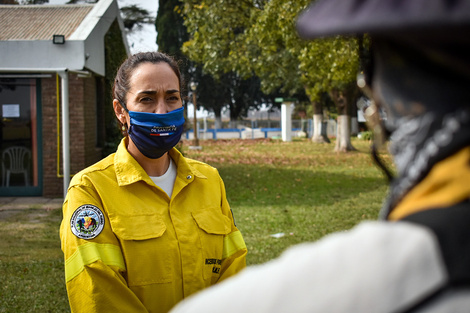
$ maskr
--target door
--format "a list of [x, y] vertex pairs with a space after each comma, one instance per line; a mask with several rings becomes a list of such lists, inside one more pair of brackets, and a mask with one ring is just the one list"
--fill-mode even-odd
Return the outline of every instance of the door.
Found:
[[40, 151], [40, 140], [41, 136], [38, 123], [40, 120], [39, 116], [37, 99], [39, 99], [40, 90], [39, 85], [41, 80], [34, 78], [8, 78], [0, 77], [0, 106], [1, 120], [0, 135], [1, 139], [0, 154], [1, 164], [0, 173], [1, 179], [0, 192], [0, 196], [37, 196], [42, 194], [42, 175]]

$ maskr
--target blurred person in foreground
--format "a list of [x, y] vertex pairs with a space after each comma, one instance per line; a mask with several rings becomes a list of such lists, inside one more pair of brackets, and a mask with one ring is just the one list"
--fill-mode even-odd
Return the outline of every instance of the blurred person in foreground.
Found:
[[372, 59], [359, 83], [366, 91], [369, 86], [375, 107], [385, 109], [388, 119], [383, 123], [378, 118], [373, 128], [384, 134], [390, 134], [390, 149], [396, 165], [397, 177], [391, 179], [390, 192], [381, 212], [381, 220], [361, 223], [350, 231], [330, 235], [314, 243], [305, 243], [289, 249], [280, 257], [263, 265], [250, 267], [240, 274], [181, 303], [171, 312], [175, 313], [194, 312], [401, 312], [470, 312], [470, 306], [470, 23], [470, 0], [317, 0], [298, 17], [297, 28], [301, 37], [309, 39], [331, 36], [369, 33], [372, 43]]
[[217, 170], [207, 164], [186, 158], [175, 148], [181, 137], [184, 122], [182, 97], [184, 84], [177, 62], [162, 52], [141, 52], [131, 56], [124, 61], [117, 72], [113, 88], [113, 108], [124, 136], [116, 152], [75, 175], [71, 181], [63, 207], [63, 217], [60, 234], [65, 260], [66, 287], [72, 312], [167, 312], [179, 301], [236, 273], [245, 267], [246, 248], [242, 235], [235, 225], [222, 180]]

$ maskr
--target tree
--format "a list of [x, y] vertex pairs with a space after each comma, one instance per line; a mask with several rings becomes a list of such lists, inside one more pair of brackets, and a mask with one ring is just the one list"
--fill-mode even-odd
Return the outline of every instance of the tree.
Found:
[[299, 67], [302, 72], [302, 80], [305, 84], [307, 94], [311, 97], [312, 101], [318, 101], [326, 91], [335, 104], [338, 115], [337, 120], [337, 138], [335, 147], [335, 151], [343, 152], [353, 150], [355, 150], [351, 143], [350, 136], [350, 117], [351, 107], [356, 98], [356, 94], [357, 88], [355, 84], [357, 72], [359, 68], [358, 46], [355, 38], [336, 37], [329, 39], [324, 39], [306, 42], [306, 44], [299, 56]]
[[201, 73], [203, 77], [196, 77], [196, 80], [207, 82], [201, 86], [198, 86], [198, 100], [206, 106], [212, 108], [216, 117], [216, 128], [221, 128], [221, 113], [223, 108], [228, 107], [230, 111], [230, 118], [232, 122], [236, 121], [239, 117], [247, 115], [248, 109], [261, 106], [262, 103], [271, 103], [272, 99], [262, 93], [260, 90], [259, 80], [255, 77], [247, 79], [242, 79], [233, 72], [225, 73], [217, 79], [210, 75]]
[[[342, 91], [342, 95], [350, 95], [345, 91], [355, 80], [358, 67], [357, 46], [355, 38], [338, 37], [326, 40], [304, 41], [298, 37], [295, 28], [296, 17], [307, 5], [309, 1], [259, 0], [248, 1], [226, 0], [208, 0], [195, 3], [191, 0], [181, 0], [184, 4], [185, 23], [192, 38], [184, 44], [184, 51], [193, 59], [204, 64], [204, 69], [211, 74], [219, 76], [226, 72], [233, 71], [243, 77], [259, 76], [262, 92], [269, 93], [278, 90], [292, 95], [304, 92], [309, 96], [311, 103], [319, 107], [321, 96], [326, 92], [331, 94], [339, 109], [345, 103], [346, 109], [341, 111], [348, 112], [347, 107], [350, 102], [334, 96], [335, 91]], [[313, 111], [318, 112], [322, 109], [318, 107]], [[340, 134], [348, 134], [341, 130]], [[349, 137], [344, 139], [350, 143]]]
[[179, 0], [159, 0], [158, 13], [155, 21], [155, 25], [157, 32], [156, 42], [160, 50], [175, 56], [179, 59], [186, 59], [181, 50], [183, 43], [190, 39], [182, 17], [178, 8]]
[[141, 28], [143, 24], [148, 23], [154, 23], [154, 17], [150, 16], [149, 11], [142, 8], [136, 5], [131, 5], [129, 6], [125, 6], [120, 9], [123, 16], [123, 20], [124, 26], [128, 31], [132, 31], [135, 25], [136, 28]]
[[111, 104], [113, 100], [112, 93], [112, 88], [115, 76], [118, 69], [122, 62], [127, 56], [124, 43], [122, 37], [122, 33], [116, 18], [111, 25], [104, 38], [105, 54], [105, 69], [103, 102], [109, 104], [104, 106], [105, 130], [105, 145], [102, 152], [104, 157], [115, 151], [122, 137], [121, 130], [118, 124], [113, 108]]
[[194, 80], [194, 76], [199, 74], [196, 63], [188, 59], [181, 50], [183, 43], [190, 39], [183, 19], [178, 8], [179, 0], [159, 0], [159, 3], [157, 15], [155, 22], [155, 27], [157, 31], [157, 36], [156, 41], [159, 50], [173, 56], [180, 64], [180, 69], [185, 82], [183, 88], [188, 88], [189, 82]]
[[258, 107], [262, 102], [269, 103], [269, 97], [264, 94], [260, 91], [260, 84], [258, 78], [250, 76], [242, 76], [235, 72], [230, 70], [218, 72], [207, 70], [206, 63], [202, 63], [196, 58], [188, 58], [182, 51], [183, 44], [189, 40], [189, 34], [184, 22], [184, 18], [182, 12], [183, 7], [179, 5], [181, 1], [175, 0], [170, 0], [166, 1], [160, 0], [156, 23], [156, 27], [158, 35], [157, 42], [160, 50], [173, 55], [179, 60], [183, 60], [182, 65], [182, 69], [188, 81], [193, 81], [198, 82], [197, 93], [198, 99], [198, 103], [208, 110], [212, 110], [216, 117], [216, 122], [218, 129], [221, 125], [221, 110], [225, 107], [229, 106], [231, 119], [235, 120], [246, 113], [250, 107]]

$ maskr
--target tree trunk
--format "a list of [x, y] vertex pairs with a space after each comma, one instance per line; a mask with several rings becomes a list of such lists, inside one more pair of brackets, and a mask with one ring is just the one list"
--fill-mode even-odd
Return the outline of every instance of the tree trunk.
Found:
[[219, 110], [214, 110], [215, 118], [215, 126], [214, 124], [215, 129], [221, 129], [222, 127], [222, 119], [221, 114], [222, 116], [221, 109]]
[[352, 146], [351, 142], [350, 125], [350, 117], [347, 115], [339, 115], [337, 121], [337, 134], [336, 143], [334, 151], [337, 152], [344, 152], [357, 150]]
[[339, 115], [337, 121], [337, 134], [336, 143], [334, 151], [337, 152], [344, 152], [357, 150], [351, 145], [350, 120], [349, 111], [348, 99], [344, 96], [342, 92], [338, 91], [333, 91], [332, 93], [334, 101], [335, 101]]
[[321, 102], [317, 101], [313, 102], [314, 113], [313, 118], [313, 129], [312, 142], [317, 143], [330, 143], [326, 133], [326, 129], [324, 129], [325, 126], [323, 122], [323, 113], [322, 106]]
[[216, 116], [215, 121], [215, 126], [214, 124], [215, 129], [222, 129], [222, 120], [220, 116]]
[[327, 124], [323, 122], [323, 114], [314, 114], [313, 117], [313, 131], [312, 142], [317, 143], [330, 143], [330, 141], [327, 136], [326, 125]]
[[353, 136], [357, 136], [359, 132], [359, 125], [357, 116], [355, 117], [351, 117], [351, 135]]
[[349, 110], [351, 118], [351, 128], [350, 126], [352, 136], [357, 136], [359, 132], [358, 114], [357, 113], [358, 109], [357, 104], [358, 99], [356, 94], [353, 94], [351, 99], [350, 102], [350, 110]]

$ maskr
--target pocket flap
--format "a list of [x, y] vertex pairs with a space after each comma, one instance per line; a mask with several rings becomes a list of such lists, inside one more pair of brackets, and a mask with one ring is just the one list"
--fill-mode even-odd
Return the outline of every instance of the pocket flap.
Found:
[[163, 235], [166, 230], [166, 226], [159, 214], [149, 214], [145, 215], [108, 216], [114, 233], [120, 238], [126, 240], [142, 240], [160, 237]]
[[231, 221], [228, 217], [224, 215], [218, 210], [212, 209], [200, 211], [192, 212], [192, 215], [197, 224], [201, 229], [210, 234], [226, 235], [226, 234], [230, 233], [231, 229]]

